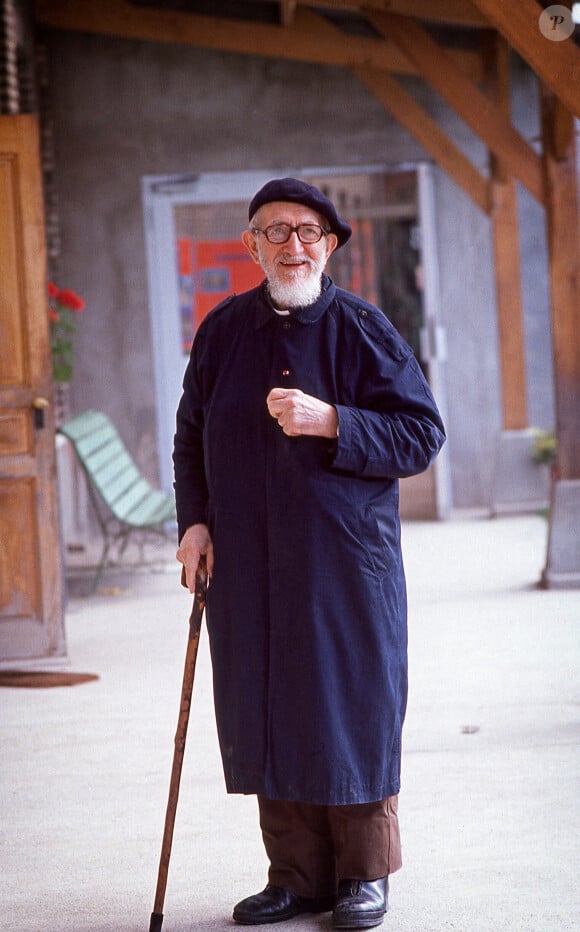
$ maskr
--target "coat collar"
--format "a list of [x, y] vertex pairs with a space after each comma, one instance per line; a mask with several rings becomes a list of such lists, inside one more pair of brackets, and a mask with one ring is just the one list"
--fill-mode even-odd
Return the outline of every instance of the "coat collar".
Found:
[[[319, 298], [313, 304], [292, 309], [290, 313], [291, 319], [303, 324], [309, 324], [317, 322], [327, 310], [335, 295], [336, 287], [332, 281], [327, 275], [323, 273], [322, 280], [322, 292]], [[256, 311], [256, 329], [260, 328], [278, 317], [269, 298], [265, 280], [257, 290]]]

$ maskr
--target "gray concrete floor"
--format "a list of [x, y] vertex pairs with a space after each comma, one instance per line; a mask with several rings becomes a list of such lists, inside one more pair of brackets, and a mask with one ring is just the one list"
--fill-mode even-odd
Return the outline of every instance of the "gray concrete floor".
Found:
[[[546, 550], [546, 522], [537, 515], [488, 520], [464, 519], [441, 523], [409, 523], [403, 527], [410, 603], [410, 701], [404, 737], [403, 783], [400, 811], [405, 866], [391, 881], [391, 909], [382, 928], [406, 932], [549, 932], [580, 929], [578, 890], [578, 639], [580, 592], [537, 590]], [[2, 740], [0, 900], [3, 932], [147, 932], [154, 897], [191, 599], [181, 587], [171, 545], [155, 553], [153, 567], [107, 574], [97, 594], [82, 596], [86, 581], [76, 568], [70, 586], [67, 619], [70, 670], [99, 674], [98, 682], [53, 689], [2, 688], [0, 730]], [[164, 932], [206, 932], [233, 928], [230, 909], [237, 900], [264, 887], [267, 866], [258, 833], [255, 799], [225, 795], [213, 719], [207, 640], [202, 638], [165, 906]], [[287, 931], [331, 929], [329, 915], [296, 919], [279, 926]]]

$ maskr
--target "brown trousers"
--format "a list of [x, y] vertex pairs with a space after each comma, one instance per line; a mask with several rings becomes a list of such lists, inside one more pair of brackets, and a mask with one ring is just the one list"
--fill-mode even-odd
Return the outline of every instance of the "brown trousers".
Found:
[[270, 884], [286, 888], [303, 897], [323, 897], [336, 894], [338, 879], [374, 880], [394, 872], [402, 866], [398, 814], [398, 796], [393, 796], [379, 802], [341, 806], [324, 806], [272, 800], [259, 796], [258, 800], [263, 841], [270, 864], [268, 879]]

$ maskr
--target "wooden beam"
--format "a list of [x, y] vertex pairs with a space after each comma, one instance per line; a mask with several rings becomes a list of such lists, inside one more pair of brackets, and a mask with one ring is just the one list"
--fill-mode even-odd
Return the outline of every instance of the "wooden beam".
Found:
[[294, 22], [297, 6], [296, 0], [280, 0], [280, 21], [283, 26], [289, 26]]
[[499, 352], [501, 379], [502, 421], [503, 430], [520, 430], [528, 426], [526, 369], [520, 270], [519, 232], [516, 191], [513, 181], [504, 182], [492, 180], [491, 186], [492, 206], [492, 230], [499, 339]]
[[[412, 0], [413, 9], [412, 13], [415, 18], [427, 21], [438, 22], [447, 24], [483, 28], [489, 28], [488, 19], [468, 0]], [[405, 15], [409, 14], [410, 0], [352, 0], [296, 0], [300, 4], [322, 8], [341, 9], [360, 13], [364, 16], [367, 9], [389, 12]]]
[[[490, 153], [492, 235], [494, 250], [494, 266], [499, 339], [503, 430], [520, 430], [528, 427], [527, 384], [519, 234], [519, 225], [516, 184], [503, 163]], [[510, 120], [510, 88], [509, 45], [496, 33], [492, 33], [485, 41], [484, 65], [486, 69], [486, 90], [501, 112]]]
[[396, 78], [384, 73], [380, 73], [369, 68], [358, 67], [353, 69], [356, 75], [406, 129], [410, 132], [437, 163], [471, 198], [485, 213], [489, 212], [488, 182], [416, 101], [404, 89]]
[[[335, 28], [332, 35], [326, 32], [327, 21], [309, 9], [298, 8], [292, 25], [285, 27], [134, 6], [125, 0], [49, 0], [35, 0], [35, 21], [46, 27], [133, 39], [187, 45], [236, 53], [313, 63], [348, 67], [362, 65], [403, 74], [416, 74], [417, 70], [391, 41], [348, 35]], [[481, 56], [476, 53], [457, 50], [451, 54], [457, 64], [476, 81], [482, 74]]]
[[510, 121], [461, 69], [418, 23], [409, 18], [369, 12], [368, 17], [384, 35], [395, 42], [427, 81], [470, 127], [505, 164], [508, 171], [521, 182], [539, 202], [543, 203], [544, 196], [541, 161], [535, 151], [512, 126]]
[[[569, 144], [565, 159], [558, 155], [558, 146], [561, 139], [561, 125], [565, 117], [563, 105], [557, 97], [544, 87], [542, 91], [542, 124], [547, 197], [547, 223], [555, 385], [558, 479], [580, 480], [580, 253], [579, 208], [574, 131], [568, 134]], [[567, 118], [571, 125], [573, 117], [568, 111]]]
[[580, 116], [580, 51], [571, 38], [566, 40], [555, 42], [544, 37], [539, 28], [538, 21], [542, 11], [535, 0], [520, 0], [503, 3], [496, 0], [471, 0], [474, 4], [487, 18], [490, 24], [498, 30], [536, 73], [540, 79], [553, 91], [571, 113]]
[[[487, 181], [453, 143], [441, 129], [404, 89], [394, 77], [364, 67], [352, 68], [354, 73], [394, 116], [401, 125], [405, 127], [432, 157], [436, 162], [470, 197], [484, 212], [489, 212], [489, 201]], [[327, 28], [333, 30], [337, 28], [328, 23]]]

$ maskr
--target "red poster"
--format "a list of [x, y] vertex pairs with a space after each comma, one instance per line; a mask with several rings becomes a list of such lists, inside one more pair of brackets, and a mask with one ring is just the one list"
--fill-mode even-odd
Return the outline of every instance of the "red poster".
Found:
[[257, 286], [263, 279], [263, 271], [252, 261], [241, 240], [200, 242], [183, 238], [177, 241], [178, 268], [183, 347], [184, 352], [189, 352], [195, 331], [208, 312], [230, 294], [243, 292]]

